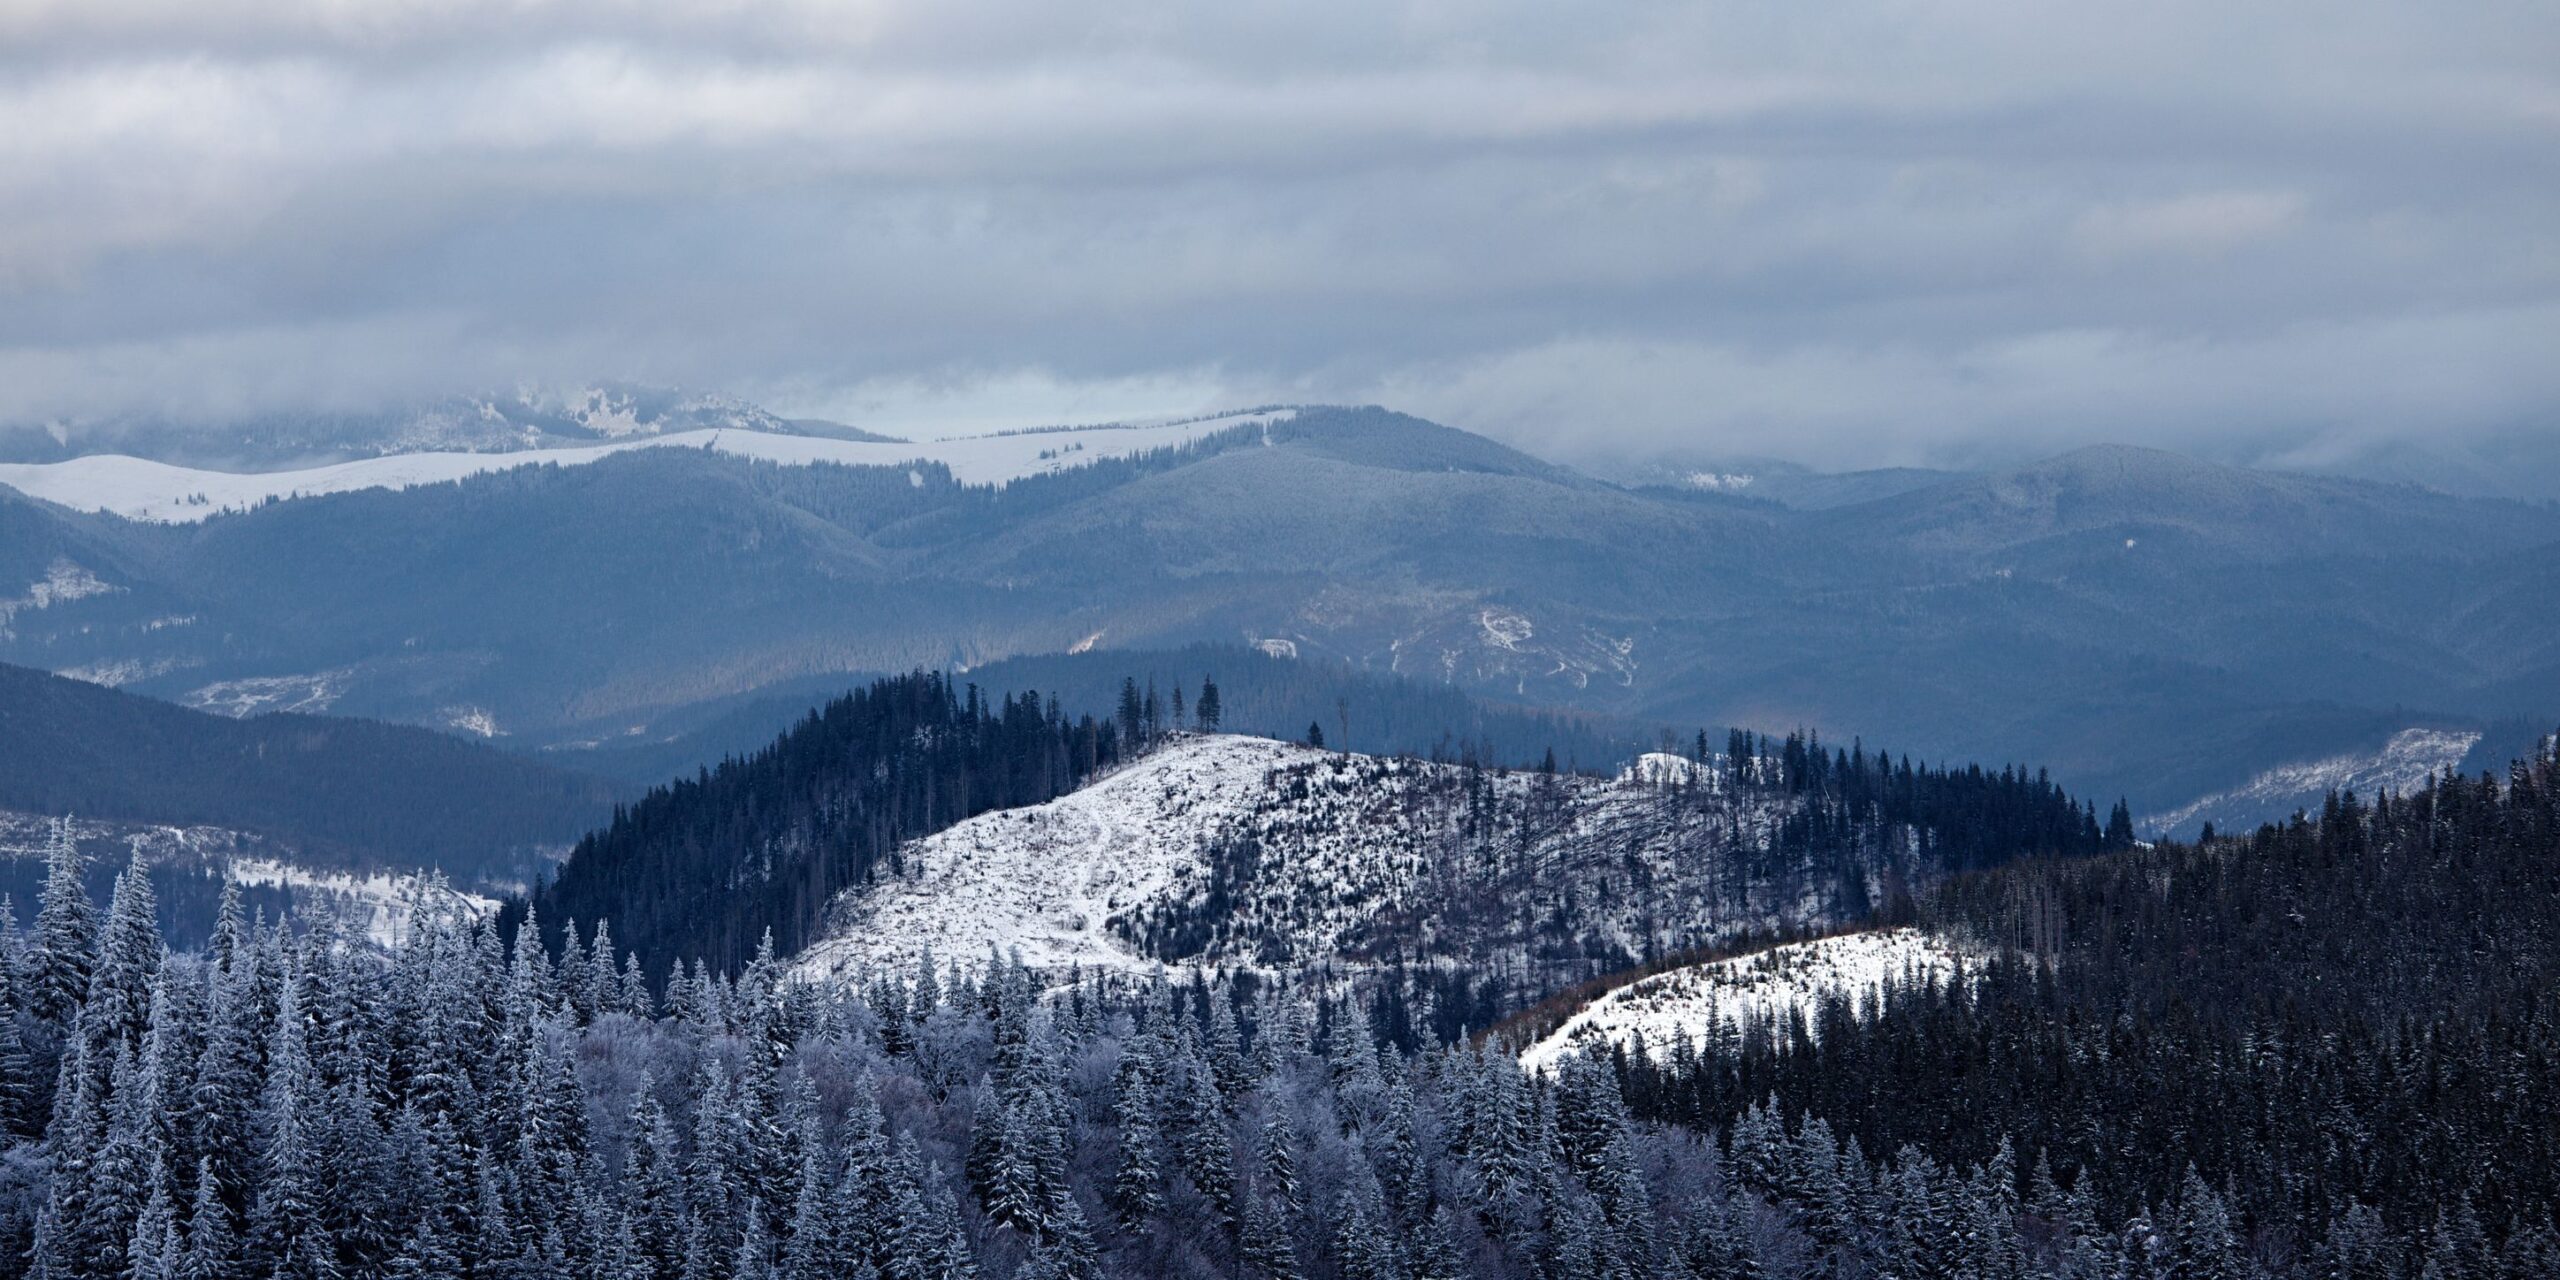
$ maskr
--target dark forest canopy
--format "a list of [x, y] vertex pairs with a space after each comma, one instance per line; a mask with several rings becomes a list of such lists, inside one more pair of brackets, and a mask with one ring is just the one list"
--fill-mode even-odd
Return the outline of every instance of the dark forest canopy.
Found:
[[1120, 757], [1130, 733], [1086, 715], [1071, 719], [1036, 692], [988, 698], [935, 672], [881, 680], [825, 705], [767, 747], [652, 791], [581, 842], [555, 878], [535, 891], [530, 904], [552, 920], [615, 918], [628, 940], [661, 965], [692, 955], [729, 968], [745, 960], [768, 930], [787, 955], [811, 940], [834, 893], [883, 872], [894, 873], [900, 845], [987, 810], [1037, 803], [1060, 795]]
[[1860, 1019], [1839, 1001], [1806, 1019], [1710, 1044], [1654, 1045], [1618, 1065], [1638, 1113], [1679, 1125], [1763, 1127], [1817, 1123], [1873, 1155], [1916, 1151], [1943, 1165], [1979, 1164], [2003, 1149], [2054, 1172], [2087, 1223], [2126, 1238], [2171, 1227], [2170, 1212], [2206, 1188], [2246, 1253], [2278, 1275], [2548, 1275], [2560, 1182], [2560, 812], [2560, 764], [2547, 746], [2500, 778], [2446, 776], [2411, 796], [2333, 796], [2322, 812], [2238, 838], [2134, 850], [2080, 862], [2029, 862], [1949, 883], [1929, 903], [1932, 927], [1979, 943], [1985, 962], [1964, 982], [1892, 993], [1880, 1014]]

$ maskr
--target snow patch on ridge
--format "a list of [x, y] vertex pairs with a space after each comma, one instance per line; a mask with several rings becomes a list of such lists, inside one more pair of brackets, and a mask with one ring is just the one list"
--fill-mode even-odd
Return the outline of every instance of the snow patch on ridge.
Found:
[[1524, 1069], [1550, 1070], [1567, 1054], [1614, 1045], [1631, 1045], [1640, 1036], [1651, 1052], [1664, 1052], [1682, 1035], [1694, 1042], [1800, 1013], [1809, 1016], [1822, 999], [1844, 994], [1860, 1012], [1870, 1007], [1887, 983], [1948, 981], [1966, 960], [1965, 952], [1940, 938], [1909, 927], [1787, 944], [1752, 955], [1701, 964], [1654, 975], [1605, 993], [1519, 1056]]
[[66, 558], [56, 558], [48, 567], [46, 576], [31, 583], [21, 597], [0, 600], [0, 639], [12, 634], [8, 625], [21, 610], [42, 610], [73, 601], [113, 593], [123, 590], [99, 579], [89, 570]]
[[2411, 727], [2394, 734], [2378, 752], [2341, 754], [2318, 760], [2282, 765], [2261, 773], [2240, 787], [2207, 795], [2178, 808], [2145, 817], [2143, 825], [2151, 834], [2175, 834], [2200, 821], [2212, 821], [2219, 827], [2255, 826], [2301, 808], [2317, 808], [2331, 791], [2352, 791], [2367, 797], [2386, 791], [2403, 793], [2417, 789], [2442, 771], [2457, 767], [2483, 735], [2478, 731]]
[[387, 949], [401, 944], [407, 924], [423, 910], [454, 910], [474, 920], [495, 914], [501, 904], [493, 898], [452, 888], [439, 878], [403, 873], [376, 872], [364, 874], [319, 870], [267, 858], [233, 858], [228, 865], [229, 879], [245, 886], [265, 886], [292, 889], [298, 901], [325, 903], [343, 925]]
[[1721, 787], [1723, 774], [1717, 767], [1675, 753], [1649, 752], [1640, 756], [1620, 774], [1621, 782], [1662, 786], [1681, 786], [1694, 785], [1715, 788]]
[[310, 674], [247, 678], [214, 682], [184, 694], [179, 701], [191, 708], [236, 718], [275, 712], [323, 714], [343, 696], [354, 672], [344, 668]]
[[[441, 451], [394, 454], [296, 470], [238, 473], [184, 467], [123, 455], [101, 454], [42, 464], [0, 464], [0, 484], [63, 506], [154, 522], [187, 523], [277, 500], [373, 489], [404, 489], [530, 465], [580, 465], [635, 448], [695, 448], [784, 465], [836, 464], [866, 466], [941, 464], [961, 483], [994, 485], [1190, 442], [1223, 430], [1289, 420], [1296, 410], [1280, 409], [1148, 426], [1106, 425], [1047, 432], [908, 442], [854, 440], [732, 428], [711, 428], [623, 438], [606, 444], [497, 453]], [[609, 435], [625, 427], [624, 417], [600, 408], [581, 421]]]
[[[119, 869], [129, 860], [166, 873], [193, 873], [250, 887], [278, 888], [290, 894], [294, 913], [306, 918], [325, 913], [354, 933], [386, 948], [400, 943], [408, 923], [422, 910], [458, 911], [471, 918], [485, 918], [501, 906], [496, 897], [455, 889], [435, 874], [383, 870], [366, 872], [314, 868], [293, 860], [292, 851], [257, 833], [219, 826], [142, 823], [72, 818], [71, 834], [93, 865]], [[56, 817], [0, 810], [0, 863], [39, 861], [48, 854]]]

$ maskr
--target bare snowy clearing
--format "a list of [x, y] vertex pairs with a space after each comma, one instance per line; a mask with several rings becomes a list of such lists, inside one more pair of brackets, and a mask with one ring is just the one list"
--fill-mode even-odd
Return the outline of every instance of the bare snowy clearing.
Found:
[[1720, 1032], [1810, 1013], [1824, 998], [1845, 995], [1857, 1009], [1866, 1009], [1889, 982], [1944, 982], [1955, 974], [1966, 953], [1942, 939], [1912, 927], [1852, 934], [1780, 946], [1757, 954], [1686, 967], [1646, 978], [1605, 993], [1520, 1055], [1523, 1068], [1548, 1071], [1566, 1054], [1642, 1040], [1653, 1052], [1665, 1051], [1682, 1035], [1696, 1043]]

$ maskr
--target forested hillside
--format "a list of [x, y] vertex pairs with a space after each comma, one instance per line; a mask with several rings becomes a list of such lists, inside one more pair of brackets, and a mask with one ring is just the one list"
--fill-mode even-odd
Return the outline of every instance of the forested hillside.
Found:
[[1954, 882], [1931, 899], [1930, 925], [1987, 958], [1964, 980], [1889, 991], [1880, 1011], [1854, 1016], [1845, 995], [1789, 1022], [1622, 1053], [1617, 1068], [1637, 1113], [1796, 1152], [1745, 1177], [1835, 1233], [1833, 1249], [1884, 1257], [1931, 1205], [1910, 1169], [1997, 1170], [1991, 1192], [2025, 1199], [2033, 1234], [2072, 1275], [2547, 1276], [2560, 1264], [2552, 1238], [2560, 1194], [2560, 804], [2560, 763], [2547, 745], [2504, 777], [2446, 778], [2408, 797], [2335, 797], [2318, 817], [2196, 846], [2169, 845], [2076, 862], [2026, 863]]
[[[1967, 983], [1901, 991], [1863, 1021], [1841, 1006], [1654, 1057], [1568, 1058], [1539, 1075], [1484, 1047], [1441, 1048], [1428, 987], [1401, 973], [1361, 994], [1295, 975], [1119, 979], [1062, 987], [1017, 964], [870, 972], [825, 987], [790, 983], [769, 950], [728, 975], [687, 967], [660, 998], [603, 929], [569, 928], [559, 957], [452, 914], [427, 914], [387, 960], [330, 932], [251, 927], [234, 908], [203, 953], [167, 955], [152, 927], [148, 879], [126, 874], [101, 919], [62, 863], [30, 930], [0, 933], [0, 1251], [48, 1280], [255, 1275], [650, 1280], [1044, 1280], [1109, 1276], [1335, 1280], [1573, 1277], [1768, 1280], [1951, 1276], [2121, 1278], [2548, 1277], [2554, 1269], [2555, 954], [2547, 930], [2560, 844], [2560, 764], [2546, 754], [2502, 784], [2469, 782], [2202, 849], [2137, 850], [1959, 880], [1935, 922], [2021, 954]], [[2247, 988], [2327, 949], [2335, 997], [2270, 1002]]]
[[787, 954], [807, 941], [836, 891], [895, 871], [900, 844], [989, 809], [1035, 803], [1059, 795], [1119, 758], [1125, 739], [1145, 730], [1133, 721], [1127, 733], [1087, 715], [1072, 720], [1035, 692], [991, 698], [930, 672], [876, 682], [831, 702], [762, 750], [653, 790], [578, 844], [556, 877], [535, 891], [530, 904], [551, 919], [610, 917], [656, 966], [691, 957], [728, 969], [743, 961], [769, 930]]

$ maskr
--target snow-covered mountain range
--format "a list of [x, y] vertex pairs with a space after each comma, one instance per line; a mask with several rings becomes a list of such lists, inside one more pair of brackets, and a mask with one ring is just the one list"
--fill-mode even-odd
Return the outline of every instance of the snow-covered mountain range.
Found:
[[1814, 861], [1780, 854], [1779, 828], [1803, 802], [1778, 791], [1728, 786], [1718, 770], [1678, 756], [1648, 757], [1615, 777], [1598, 778], [1359, 755], [1235, 735], [1188, 735], [1071, 794], [1041, 805], [990, 812], [905, 846], [897, 874], [840, 896], [825, 937], [802, 954], [800, 972], [812, 977], [907, 970], [926, 953], [971, 965], [1018, 948], [1025, 962], [1048, 969], [1136, 970], [1164, 960], [1251, 966], [1459, 961], [1584, 976], [1747, 931], [1816, 926], [1856, 917], [1889, 876], [1920, 877], [1907, 831], [1870, 832], [1860, 856]]
[[442, 432], [418, 438], [434, 447], [390, 450], [377, 456], [282, 470], [231, 471], [179, 465], [121, 454], [93, 454], [51, 463], [0, 463], [0, 484], [62, 506], [153, 522], [186, 523], [275, 501], [365, 490], [398, 490], [531, 466], [578, 466], [633, 449], [689, 448], [789, 466], [828, 463], [851, 466], [942, 465], [962, 484], [1001, 486], [1024, 478], [1192, 442], [1212, 433], [1288, 420], [1289, 409], [1225, 414], [1164, 424], [1091, 426], [922, 442], [812, 434], [759, 410], [739, 413], [737, 423], [669, 430], [669, 417], [638, 420], [626, 409], [599, 408], [582, 418], [604, 442], [565, 444], [537, 433], [512, 450], [477, 447], [483, 442]]
[[1815, 728], [1935, 759], [2028, 760], [2090, 796], [2156, 814], [2241, 785], [2271, 766], [2369, 749], [2411, 724], [2549, 723], [2560, 664], [2559, 510], [2199, 464], [2137, 450], [2090, 449], [2017, 471], [1784, 505], [1688, 489], [1616, 486], [1463, 432], [1379, 410], [1302, 406], [1293, 412], [899, 445], [735, 426], [634, 435], [603, 414], [558, 449], [365, 455], [281, 472], [99, 457], [15, 466], [16, 481], [77, 511], [0, 491], [0, 658], [230, 713], [290, 707], [466, 731], [534, 749], [662, 739], [721, 702], [885, 671], [974, 668], [1027, 656], [1221, 643], [1445, 685], [1508, 702], [1613, 716], [1652, 730]]
[[47, 462], [98, 454], [123, 454], [181, 465], [233, 470], [277, 470], [389, 455], [423, 452], [504, 452], [545, 449], [709, 430], [735, 430], [873, 440], [888, 438], [833, 422], [786, 418], [736, 397], [633, 384], [605, 383], [563, 387], [525, 386], [510, 391], [465, 393], [343, 411], [266, 412], [227, 418], [138, 415], [80, 421], [0, 424], [0, 462]]

